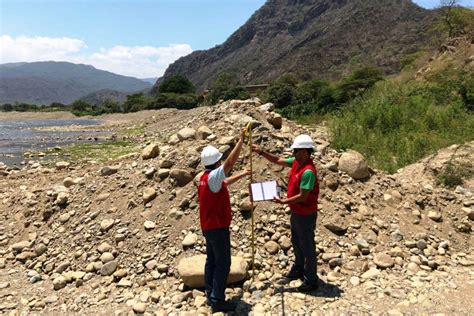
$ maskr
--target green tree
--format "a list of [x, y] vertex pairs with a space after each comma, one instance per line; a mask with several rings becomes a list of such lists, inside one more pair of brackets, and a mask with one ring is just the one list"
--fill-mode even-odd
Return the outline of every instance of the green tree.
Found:
[[295, 87], [289, 84], [284, 83], [280, 83], [276, 83], [271, 85], [268, 89], [268, 101], [274, 103], [276, 108], [283, 108], [288, 106], [292, 103], [295, 93]]
[[383, 72], [378, 68], [369, 67], [365, 67], [355, 71], [348, 77], [342, 80], [337, 87], [336, 96], [337, 102], [341, 104], [345, 103], [364, 93], [368, 89], [373, 86], [376, 82], [383, 79]]
[[287, 73], [282, 75], [278, 78], [277, 83], [281, 84], [285, 84], [294, 87], [296, 87], [299, 81], [298, 80], [293, 73]]
[[101, 111], [104, 113], [118, 113], [122, 112], [122, 108], [118, 102], [108, 99], [106, 99], [102, 104]]
[[466, 108], [470, 111], [474, 111], [474, 79], [470, 75], [467, 80], [466, 78], [461, 84], [459, 90], [459, 92], [462, 98], [464, 104]]
[[33, 104], [23, 103], [16, 103], [13, 108], [13, 110], [20, 112], [36, 111], [38, 110], [38, 106]]
[[235, 74], [229, 72], [225, 72], [220, 74], [218, 78], [213, 83], [210, 91], [206, 97], [206, 103], [211, 104], [216, 104], [220, 100], [227, 100], [237, 98], [245, 98], [244, 90]]
[[149, 103], [147, 109], [175, 108], [180, 109], [190, 109], [196, 107], [198, 103], [199, 99], [198, 95], [193, 93], [186, 94], [168, 93], [162, 93], [157, 96], [154, 100]]
[[449, 38], [458, 36], [466, 34], [474, 30], [474, 11], [470, 9], [459, 6], [460, 0], [441, 0], [440, 5], [442, 14], [434, 25], [433, 30], [437, 33], [441, 32], [442, 34], [446, 34]]
[[58, 108], [56, 109], [61, 109], [67, 106], [59, 102], [52, 102], [49, 107], [52, 109]]
[[197, 90], [193, 84], [189, 79], [182, 75], [175, 75], [166, 79], [160, 84], [159, 89], [158, 88], [159, 93], [179, 93], [177, 94], [184, 93], [193, 93]]
[[71, 104], [72, 112], [76, 115], [85, 115], [89, 114], [92, 110], [92, 105], [82, 100], [76, 100]]
[[440, 3], [444, 11], [443, 17], [443, 21], [445, 24], [447, 28], [448, 32], [448, 37], [452, 37], [453, 35], [454, 28], [453, 17], [453, 10], [455, 6], [459, 5], [459, 0], [441, 0]]
[[145, 97], [143, 93], [137, 93], [135, 94], [127, 95], [127, 100], [124, 102], [123, 107], [125, 113], [131, 112], [135, 112], [146, 109], [148, 106], [149, 100]]
[[9, 112], [13, 111], [13, 107], [12, 104], [8, 103], [4, 104], [2, 106], [2, 111]]

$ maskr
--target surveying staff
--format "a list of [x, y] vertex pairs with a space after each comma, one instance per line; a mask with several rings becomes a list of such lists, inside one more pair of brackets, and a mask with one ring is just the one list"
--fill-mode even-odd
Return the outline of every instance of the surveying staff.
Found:
[[213, 312], [227, 312], [235, 310], [236, 304], [225, 300], [225, 293], [226, 283], [230, 270], [231, 262], [230, 235], [229, 228], [232, 216], [231, 211], [230, 196], [226, 187], [250, 173], [245, 170], [235, 175], [226, 178], [236, 162], [241, 151], [245, 135], [245, 130], [241, 129], [239, 140], [226, 160], [222, 163], [222, 154], [214, 146], [206, 146], [201, 153], [201, 161], [205, 168], [204, 174], [201, 176], [198, 189], [198, 194], [200, 210], [200, 222], [202, 231], [206, 241], [205, 286], [207, 297]]
[[303, 284], [297, 288], [299, 292], [307, 292], [315, 290], [318, 286], [318, 282], [316, 270], [316, 255], [314, 238], [316, 225], [319, 190], [319, 184], [316, 170], [311, 157], [314, 147], [311, 137], [307, 135], [300, 135], [295, 138], [291, 148], [293, 151], [293, 156], [287, 159], [279, 157], [263, 150], [258, 145], [253, 145], [252, 150], [273, 163], [290, 168], [287, 198], [283, 199], [275, 197], [274, 202], [281, 204], [288, 204], [291, 211], [291, 239], [294, 250], [295, 258], [294, 264], [290, 270], [285, 276], [290, 279], [303, 278]]

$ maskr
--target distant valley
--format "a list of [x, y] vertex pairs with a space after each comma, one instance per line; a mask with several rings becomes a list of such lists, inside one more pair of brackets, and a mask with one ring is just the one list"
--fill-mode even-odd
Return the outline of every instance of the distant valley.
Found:
[[123, 95], [134, 92], [142, 91], [150, 88], [152, 84], [136, 78], [119, 75], [110, 72], [97, 69], [89, 65], [49, 61], [47, 62], [19, 63], [5, 64], [0, 65], [0, 104], [20, 102], [41, 105], [48, 105], [54, 102], [68, 104], [80, 98], [102, 90], [108, 91], [108, 94], [117, 96], [119, 99], [123, 99]]

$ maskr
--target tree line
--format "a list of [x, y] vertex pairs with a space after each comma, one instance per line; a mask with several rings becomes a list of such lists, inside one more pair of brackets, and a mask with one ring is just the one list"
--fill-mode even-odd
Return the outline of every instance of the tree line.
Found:
[[[230, 99], [245, 99], [251, 96], [244, 86], [238, 79], [237, 75], [230, 72], [224, 72], [214, 82], [211, 89], [202, 94], [196, 93], [196, 88], [189, 79], [181, 75], [174, 75], [164, 80], [157, 89], [149, 94], [139, 93], [128, 95], [126, 101], [121, 103], [107, 99], [99, 104], [93, 104], [81, 99], [75, 101], [68, 105], [56, 102], [52, 103], [48, 106], [23, 103], [7, 103], [0, 106], [0, 111], [8, 112], [13, 111], [23, 112], [32, 111], [69, 111], [78, 116], [89, 115], [99, 115], [109, 113], [125, 113], [165, 108], [191, 109], [201, 105], [212, 105]], [[336, 82], [317, 80], [299, 80], [294, 74], [284, 74], [269, 86], [267, 90], [257, 94], [263, 101], [273, 102], [282, 113], [287, 116], [300, 115], [336, 108], [363, 92], [377, 81], [383, 79], [381, 70], [373, 68], [363, 68], [355, 72], [350, 76], [340, 81]]]

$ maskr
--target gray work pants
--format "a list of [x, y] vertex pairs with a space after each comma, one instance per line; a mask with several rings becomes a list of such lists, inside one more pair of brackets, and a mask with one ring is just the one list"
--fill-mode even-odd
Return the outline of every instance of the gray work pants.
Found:
[[317, 216], [317, 213], [309, 215], [299, 215], [292, 212], [290, 220], [291, 226], [291, 239], [293, 246], [295, 257], [295, 263], [293, 268], [297, 271], [302, 271], [304, 276], [304, 281], [308, 283], [314, 283], [317, 281], [316, 262], [316, 255], [315, 242], [314, 240]]

